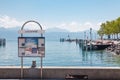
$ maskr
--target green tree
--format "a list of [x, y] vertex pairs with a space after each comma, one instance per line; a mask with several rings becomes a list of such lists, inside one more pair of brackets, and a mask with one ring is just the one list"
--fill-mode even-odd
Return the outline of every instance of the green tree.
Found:
[[115, 20], [110, 21], [106, 21], [106, 22], [101, 24], [100, 27], [99, 31], [98, 29], [98, 33], [100, 36], [107, 35], [108, 35], [108, 38], [110, 38], [110, 35], [116, 35], [118, 40], [118, 36], [120, 33], [120, 17]]

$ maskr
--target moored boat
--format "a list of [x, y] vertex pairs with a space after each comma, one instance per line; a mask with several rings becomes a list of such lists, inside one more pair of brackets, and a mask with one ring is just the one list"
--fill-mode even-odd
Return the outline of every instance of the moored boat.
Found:
[[95, 41], [96, 42], [91, 42], [90, 44], [90, 42], [85, 45], [84, 44], [83, 50], [103, 50], [114, 44], [114, 43], [109, 41], [107, 42]]

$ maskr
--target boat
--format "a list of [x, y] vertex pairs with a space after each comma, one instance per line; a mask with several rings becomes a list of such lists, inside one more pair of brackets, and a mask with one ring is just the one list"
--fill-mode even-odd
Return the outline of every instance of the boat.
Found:
[[107, 48], [112, 45], [113, 45], [113, 42], [109, 42], [103, 43], [104, 42], [94, 41], [96, 42], [91, 42], [90, 44], [90, 42], [85, 45], [84, 44], [83, 50], [103, 50]]
[[84, 50], [103, 50], [112, 45], [108, 44], [101, 44], [103, 45], [97, 44], [99, 45], [93, 45], [89, 46], [91, 45], [84, 46]]

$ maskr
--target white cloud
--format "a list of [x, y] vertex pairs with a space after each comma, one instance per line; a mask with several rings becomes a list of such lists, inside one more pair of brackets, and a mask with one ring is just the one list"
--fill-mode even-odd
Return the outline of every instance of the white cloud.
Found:
[[95, 29], [94, 28], [94, 24], [93, 24], [90, 22], [86, 22], [82, 25], [81, 30], [85, 31], [83, 30], [89, 30], [91, 28]]
[[81, 31], [88, 30], [91, 28], [95, 29], [93, 30], [98, 30], [100, 26], [100, 23], [94, 24], [90, 22], [86, 22], [82, 24], [78, 22], [74, 21], [70, 23], [63, 23], [60, 25], [56, 27], [60, 28], [65, 29], [70, 31], [73, 32]]
[[[0, 16], [0, 27], [8, 28], [21, 27], [22, 27], [22, 25], [26, 22], [24, 21], [19, 21], [14, 18], [10, 17], [5, 15], [6, 16]], [[25, 29], [40, 29], [39, 25], [35, 23], [31, 22], [29, 23], [27, 23], [24, 28]], [[42, 25], [41, 24], [41, 26], [42, 26]]]
[[100, 29], [100, 24], [101, 26], [102, 22], [100, 22], [96, 24], [96, 28], [97, 30]]
[[[41, 25], [44, 29], [52, 27], [51, 28], [53, 27], [51, 26], [56, 27], [57, 25], [58, 28], [65, 29], [71, 32], [75, 32], [80, 31], [89, 30], [91, 28], [95, 29], [93, 30], [98, 30], [100, 27], [101, 23], [100, 22], [95, 24], [94, 22], [94, 24], [89, 21], [87, 22], [82, 23], [75, 21], [74, 21], [67, 23], [65, 22], [61, 24], [57, 23], [59, 24], [55, 24], [49, 23], [50, 24], [46, 23], [43, 23], [45, 24]], [[17, 19], [7, 16], [0, 16], [0, 27], [8, 28], [19, 27], [17, 26], [21, 27], [23, 25], [24, 21], [18, 21]], [[31, 23], [24, 25], [26, 26], [25, 29], [27, 28], [28, 29], [39, 29], [39, 26], [35, 23]]]
[[65, 29], [72, 32], [76, 32], [78, 29], [80, 25], [80, 24], [74, 21], [70, 23], [63, 23], [56, 27], [63, 29]]
[[78, 23], [74, 21], [69, 24], [71, 26], [77, 26], [78, 24]]
[[0, 27], [9, 28], [20, 26], [24, 23], [22, 21], [18, 21], [14, 18], [12, 18], [8, 16], [0, 16]]

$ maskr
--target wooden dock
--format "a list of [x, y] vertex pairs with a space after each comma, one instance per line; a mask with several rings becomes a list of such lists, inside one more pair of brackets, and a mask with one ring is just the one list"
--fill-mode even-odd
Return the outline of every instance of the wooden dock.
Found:
[[60, 42], [79, 42], [81, 40], [79, 39], [68, 39], [60, 38]]
[[6, 44], [6, 39], [2, 38], [0, 38], [0, 46], [5, 46]]
[[87, 51], [92, 50], [104, 50], [110, 46], [112, 46], [114, 43], [111, 41], [106, 41], [108, 40], [101, 41], [97, 40], [95, 41], [84, 41], [82, 49], [85, 50], [89, 50]]

